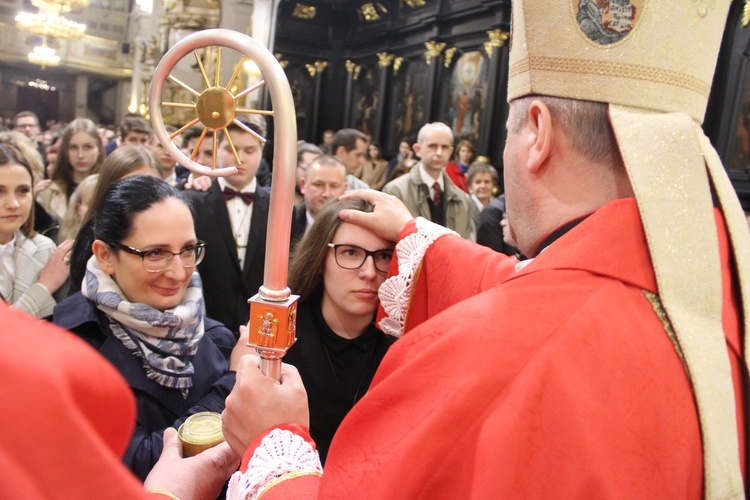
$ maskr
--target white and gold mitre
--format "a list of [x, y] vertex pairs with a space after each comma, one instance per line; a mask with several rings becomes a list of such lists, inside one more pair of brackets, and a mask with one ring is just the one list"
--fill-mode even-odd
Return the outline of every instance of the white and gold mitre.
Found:
[[699, 122], [703, 120], [730, 1], [724, 0], [541, 0], [513, 3], [513, 19], [509, 73], [508, 96], [510, 100], [526, 95], [535, 94], [590, 100], [664, 112], [685, 112]]
[[[637, 201], [657, 281], [660, 302], [666, 312], [691, 381], [700, 420], [704, 460], [704, 497], [709, 498], [744, 498], [732, 378], [722, 322], [722, 278], [713, 193], [728, 229], [741, 291], [745, 338], [750, 334], [750, 233], [735, 193], [718, 156], [701, 129], [725, 24], [731, 0], [513, 0], [508, 101], [530, 95], [550, 96], [607, 103], [611, 124]], [[750, 358], [747, 339], [744, 348], [745, 364]]]

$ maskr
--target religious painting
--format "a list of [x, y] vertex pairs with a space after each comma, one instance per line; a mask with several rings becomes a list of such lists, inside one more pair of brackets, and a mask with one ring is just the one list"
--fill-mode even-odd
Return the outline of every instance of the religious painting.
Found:
[[368, 135], [372, 134], [374, 129], [376, 113], [380, 98], [379, 94], [377, 73], [375, 67], [363, 67], [360, 71], [357, 79], [354, 83], [351, 127], [359, 130]]
[[410, 142], [416, 142], [416, 136], [419, 130], [427, 121], [426, 113], [425, 90], [428, 86], [428, 67], [423, 57], [412, 60], [400, 68], [394, 94], [393, 117], [391, 121], [393, 125], [393, 132], [390, 136], [388, 149], [395, 149], [402, 138], [409, 138]]
[[485, 106], [487, 89], [489, 80], [489, 67], [483, 53], [479, 51], [466, 52], [457, 60], [449, 77], [448, 85], [442, 87], [441, 106], [441, 120], [451, 127], [456, 141], [467, 139], [477, 144], [480, 137], [480, 128], [482, 113]]

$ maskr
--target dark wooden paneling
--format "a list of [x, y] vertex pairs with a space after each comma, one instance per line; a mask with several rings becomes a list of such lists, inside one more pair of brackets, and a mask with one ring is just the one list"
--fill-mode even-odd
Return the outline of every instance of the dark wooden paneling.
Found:
[[[322, 76], [315, 125], [300, 127], [300, 138], [317, 143], [320, 139], [317, 135], [320, 131], [348, 126], [363, 129], [383, 145], [387, 155], [396, 152], [398, 141], [407, 134], [414, 140], [418, 130], [425, 122], [441, 119], [445, 113], [445, 97], [452, 68], [444, 68], [444, 55], [433, 59], [430, 65], [425, 64], [425, 41], [438, 41], [457, 48], [456, 59], [462, 52], [482, 50], [483, 43], [488, 40], [487, 30], [501, 28], [509, 31], [510, 0], [427, 0], [424, 6], [411, 8], [403, 0], [382, 0], [378, 2], [387, 12], [377, 7], [380, 20], [367, 22], [358, 10], [366, 2], [358, 0], [341, 0], [335, 1], [309, 0], [300, 3], [317, 7], [317, 14], [314, 20], [303, 20], [292, 17], [295, 1], [287, 0], [281, 3], [275, 43], [275, 52], [281, 52], [291, 65], [311, 64], [318, 60], [328, 61], [329, 65]], [[405, 59], [400, 69], [395, 75], [393, 67], [379, 68], [377, 55], [386, 52]], [[355, 82], [345, 66], [347, 59], [371, 71], [372, 86], [366, 86], [367, 72], [364, 68]], [[497, 89], [484, 88], [484, 103], [491, 105], [484, 112], [494, 114], [498, 99]], [[495, 129], [495, 116], [485, 119], [493, 124], [492, 130], [484, 132], [488, 137]], [[488, 76], [488, 81], [502, 81], [501, 76]], [[505, 110], [503, 102], [500, 120], [503, 125]], [[492, 155], [496, 148], [484, 154]]]

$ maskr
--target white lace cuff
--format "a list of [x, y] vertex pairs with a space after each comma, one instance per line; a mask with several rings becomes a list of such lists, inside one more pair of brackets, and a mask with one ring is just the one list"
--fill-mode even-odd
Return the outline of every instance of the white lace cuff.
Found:
[[379, 327], [385, 333], [397, 337], [402, 337], [404, 330], [405, 322], [412, 293], [413, 280], [429, 247], [440, 237], [449, 234], [460, 236], [456, 232], [418, 216], [416, 220], [417, 231], [407, 236], [397, 243], [395, 247], [398, 261], [398, 274], [390, 277], [383, 282], [379, 290], [379, 298], [386, 315], [379, 323]]
[[275, 429], [262, 439], [260, 446], [254, 452], [248, 463], [247, 472], [235, 472], [230, 480], [226, 499], [231, 500], [256, 500], [269, 487], [276, 484], [276, 480], [284, 476], [291, 478], [303, 475], [322, 475], [323, 470], [318, 454], [304, 438], [288, 430]]

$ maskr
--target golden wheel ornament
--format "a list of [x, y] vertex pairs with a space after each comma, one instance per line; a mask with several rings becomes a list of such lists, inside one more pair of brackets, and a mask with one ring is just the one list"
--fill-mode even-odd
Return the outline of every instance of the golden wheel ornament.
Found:
[[[234, 123], [264, 144], [267, 139], [259, 135], [236, 119], [237, 113], [261, 114], [274, 117], [274, 140], [273, 169], [264, 273], [264, 283], [258, 294], [250, 299], [250, 344], [256, 347], [261, 357], [261, 367], [266, 374], [279, 378], [282, 357], [295, 340], [296, 296], [292, 295], [287, 285], [290, 234], [296, 169], [296, 118], [291, 90], [283, 70], [277, 60], [267, 49], [247, 35], [224, 29], [212, 29], [198, 32], [183, 38], [168, 51], [155, 69], [149, 94], [149, 109], [155, 134], [171, 157], [195, 174], [215, 177], [233, 175], [238, 171], [235, 167], [217, 168], [217, 133]], [[176, 65], [192, 53], [196, 57], [205, 89], [198, 91], [170, 74]], [[195, 117], [174, 133], [168, 134], [164, 125], [162, 107], [177, 107], [195, 110]], [[231, 90], [246, 59], [255, 61], [264, 80], [235, 94]], [[199, 122], [205, 127], [197, 145], [188, 158], [171, 140]], [[269, 89], [273, 111], [242, 108], [238, 103], [249, 94], [265, 86]], [[221, 81], [221, 48], [231, 48], [244, 56], [224, 87]], [[189, 103], [162, 102], [162, 93], [167, 80], [174, 82], [188, 91], [195, 98]], [[210, 46], [219, 46], [217, 65], [213, 75], [207, 75], [197, 51]], [[213, 131], [213, 151], [212, 166], [202, 165], [194, 161], [201, 144], [205, 140], [209, 130]], [[228, 134], [228, 140], [238, 166], [242, 163]]]

